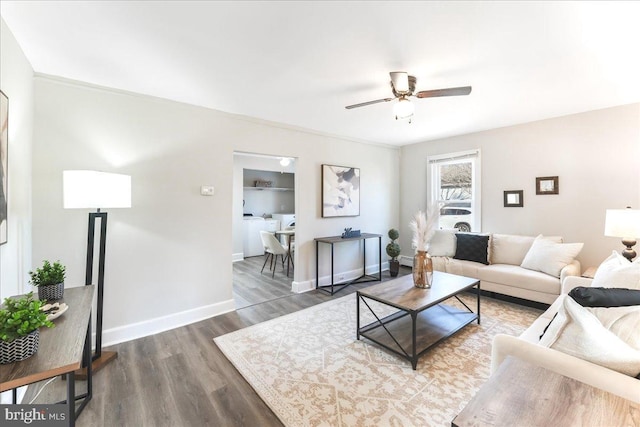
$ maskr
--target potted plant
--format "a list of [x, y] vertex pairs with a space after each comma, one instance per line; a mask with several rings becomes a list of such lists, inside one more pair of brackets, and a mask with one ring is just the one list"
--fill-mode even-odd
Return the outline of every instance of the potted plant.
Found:
[[399, 245], [395, 240], [399, 238], [399, 234], [398, 230], [392, 228], [388, 232], [388, 237], [392, 240], [386, 247], [386, 253], [391, 259], [389, 262], [389, 269], [391, 277], [396, 277], [399, 272], [399, 268], [400, 264], [397, 258], [401, 254], [401, 249]]
[[42, 266], [34, 271], [30, 271], [29, 274], [31, 278], [30, 283], [34, 286], [38, 287], [38, 296], [40, 300], [55, 300], [63, 298], [64, 292], [65, 267], [58, 260], [52, 264], [47, 260], [44, 260]]
[[6, 364], [26, 359], [32, 355], [37, 351], [39, 342], [39, 328], [42, 326], [52, 327], [53, 323], [47, 319], [47, 314], [41, 310], [42, 301], [34, 299], [32, 291], [30, 293], [20, 298], [6, 298], [0, 312], [0, 364]]

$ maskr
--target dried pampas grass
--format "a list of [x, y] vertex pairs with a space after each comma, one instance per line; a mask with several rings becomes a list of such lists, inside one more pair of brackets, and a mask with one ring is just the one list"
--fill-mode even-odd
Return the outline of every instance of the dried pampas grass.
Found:
[[439, 226], [439, 205], [434, 203], [429, 209], [427, 214], [420, 210], [414, 215], [414, 219], [409, 224], [410, 228], [413, 233], [412, 246], [418, 251], [428, 251], [430, 242]]

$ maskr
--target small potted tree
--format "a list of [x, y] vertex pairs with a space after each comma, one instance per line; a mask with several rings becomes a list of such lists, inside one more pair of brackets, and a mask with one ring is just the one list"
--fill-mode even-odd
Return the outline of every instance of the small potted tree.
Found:
[[31, 278], [30, 283], [34, 286], [38, 287], [38, 296], [40, 300], [55, 300], [63, 298], [64, 292], [65, 267], [58, 261], [54, 262], [53, 264], [46, 260], [45, 259], [42, 266], [34, 271], [29, 272]]
[[388, 232], [388, 237], [392, 240], [386, 247], [386, 251], [387, 255], [391, 258], [389, 262], [389, 269], [391, 277], [396, 277], [399, 272], [399, 268], [400, 264], [397, 258], [401, 254], [401, 249], [399, 245], [396, 241], [399, 237], [399, 232], [395, 229], [390, 229]]
[[37, 352], [39, 341], [39, 328], [42, 326], [52, 327], [53, 323], [47, 319], [47, 314], [41, 310], [42, 301], [33, 298], [33, 292], [32, 292], [20, 298], [5, 298], [3, 307], [0, 311], [0, 364], [7, 364], [26, 359]]

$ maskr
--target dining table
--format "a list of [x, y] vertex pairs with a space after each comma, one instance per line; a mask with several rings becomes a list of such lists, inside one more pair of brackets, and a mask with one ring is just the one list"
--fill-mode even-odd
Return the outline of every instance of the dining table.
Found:
[[295, 236], [295, 230], [291, 229], [287, 230], [279, 230], [275, 232], [276, 237], [284, 236], [286, 241], [287, 253], [287, 277], [289, 276], [290, 266], [296, 268], [293, 261], [291, 248], [292, 246], [292, 241]]

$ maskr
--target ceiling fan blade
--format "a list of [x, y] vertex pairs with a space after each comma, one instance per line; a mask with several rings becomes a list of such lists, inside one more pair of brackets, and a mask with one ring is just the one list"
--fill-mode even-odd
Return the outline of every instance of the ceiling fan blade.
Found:
[[442, 89], [423, 91], [418, 92], [414, 95], [419, 98], [425, 98], [447, 96], [454, 96], [467, 95], [471, 93], [472, 87], [470, 86], [463, 87], [459, 87]]
[[396, 92], [401, 93], [405, 93], [409, 91], [409, 77], [407, 72], [390, 72], [391, 81], [394, 88]]
[[380, 99], [357, 104], [351, 105], [344, 107], [347, 109], [351, 109], [370, 105], [383, 102], [388, 102], [393, 100], [396, 98], [383, 98], [385, 99]]

